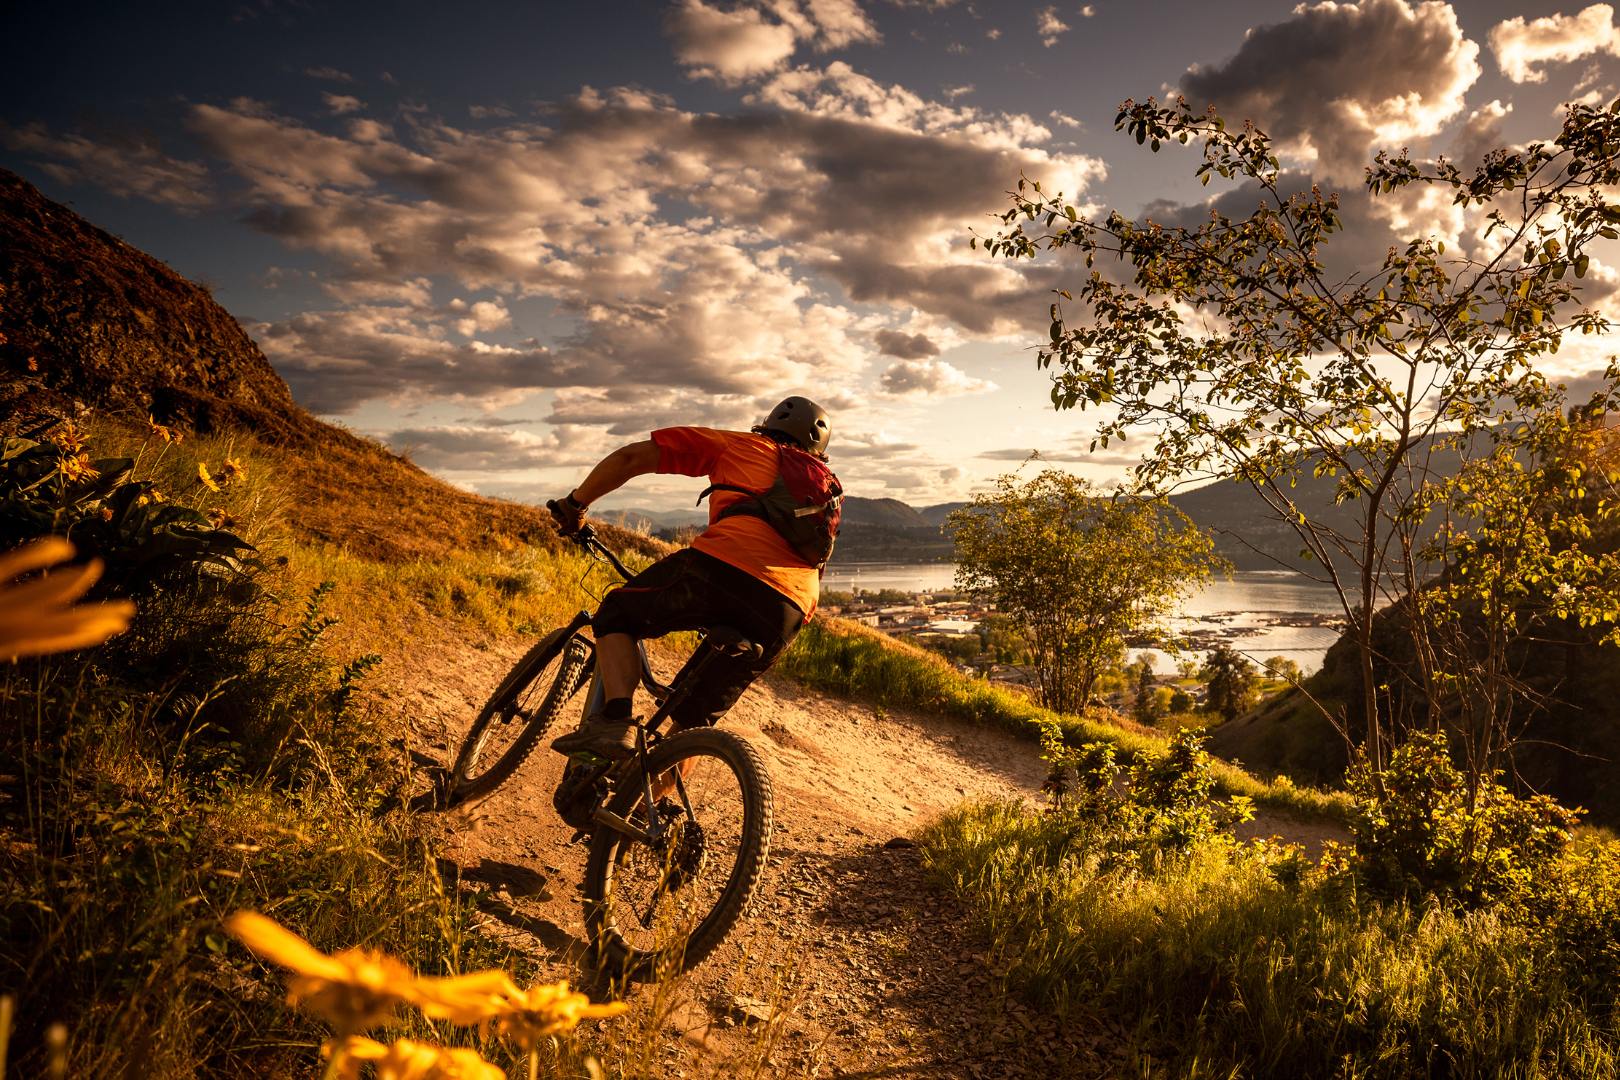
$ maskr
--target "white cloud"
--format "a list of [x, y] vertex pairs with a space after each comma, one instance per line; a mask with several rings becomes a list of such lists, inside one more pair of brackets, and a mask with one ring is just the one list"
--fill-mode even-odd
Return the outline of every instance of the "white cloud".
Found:
[[[881, 382], [892, 391], [960, 393], [989, 387], [945, 363], [916, 363], [969, 337], [1010, 333], [1040, 310], [1061, 269], [988, 260], [966, 248], [968, 234], [1021, 172], [1078, 196], [1104, 171], [1098, 160], [1040, 149], [1050, 130], [1031, 118], [930, 100], [835, 62], [823, 70], [800, 68], [767, 79], [748, 97], [753, 109], [732, 115], [684, 111], [660, 95], [633, 88], [586, 89], [534, 119], [489, 117], [469, 128], [417, 110], [390, 124], [354, 117], [334, 133], [247, 100], [190, 107], [186, 124], [204, 147], [242, 180], [231, 193], [253, 227], [326, 260], [318, 278], [332, 305], [253, 329], [303, 401], [324, 413], [350, 411], [366, 400], [408, 401], [446, 395], [486, 405], [553, 391], [555, 421], [568, 423], [621, 384], [658, 396], [669, 419], [800, 389], [823, 398], [860, 402]], [[531, 297], [546, 301], [542, 338], [526, 339], [511, 325], [516, 303]], [[912, 366], [883, 368], [881, 341]]]
[[342, 115], [364, 109], [364, 103], [355, 96], [324, 92], [321, 97], [331, 112], [335, 115]]
[[702, 0], [682, 0], [666, 17], [666, 27], [673, 40], [676, 58], [693, 76], [710, 78], [726, 83], [736, 83], [774, 70], [786, 63], [797, 49], [797, 36], [792, 28], [770, 19], [758, 8], [744, 7], [731, 11], [709, 6]]
[[1463, 35], [1454, 10], [1446, 3], [1428, 0], [1415, 6], [1405, 0], [1362, 0], [1350, 3], [1323, 2], [1298, 6], [1288, 20], [1251, 30], [1235, 56], [1214, 68], [1194, 67], [1181, 81], [1181, 89], [1196, 110], [1213, 102], [1229, 121], [1253, 120], [1278, 142], [1280, 148], [1318, 166], [1321, 172], [1342, 180], [1358, 180], [1373, 147], [1399, 147], [1413, 139], [1434, 136], [1465, 107], [1464, 93], [1479, 79], [1478, 46]]
[[556, 431], [541, 433], [512, 428], [469, 425], [434, 425], [399, 429], [382, 434], [382, 441], [396, 452], [404, 454], [421, 467], [440, 472], [473, 472], [482, 476], [556, 467], [563, 464], [588, 465], [592, 456], [567, 452], [565, 439]]
[[975, 87], [970, 84], [948, 87], [942, 91], [943, 96], [949, 100], [954, 101], [961, 97], [971, 94], [975, 91]]
[[726, 9], [700, 0], [680, 0], [666, 15], [665, 26], [674, 43], [675, 57], [690, 76], [708, 78], [732, 86], [783, 68], [803, 42], [821, 53], [854, 45], [880, 43], [880, 33], [856, 0], [758, 0]]
[[354, 76], [345, 71], [329, 66], [315, 66], [304, 69], [304, 74], [312, 78], [349, 84], [356, 82]]
[[900, 360], [887, 368], [881, 376], [880, 385], [885, 393], [895, 396], [923, 396], [935, 398], [986, 392], [997, 388], [994, 382], [974, 378], [947, 362], [940, 360]]
[[906, 334], [902, 331], [885, 328], [877, 331], [873, 338], [881, 353], [903, 359], [917, 359], [937, 355], [940, 351], [938, 344], [925, 333]]
[[464, 316], [455, 320], [454, 325], [457, 333], [465, 337], [471, 337], [503, 328], [510, 324], [510, 314], [501, 299], [477, 301], [471, 304], [459, 298], [448, 304], [448, 310]]
[[1040, 10], [1036, 16], [1037, 32], [1043, 46], [1048, 47], [1054, 46], [1062, 34], [1071, 28], [1059, 18], [1055, 7], [1050, 6]]
[[875, 44], [881, 41], [881, 35], [865, 12], [855, 0], [803, 0], [809, 18], [816, 28], [816, 47], [823, 51], [843, 48], [853, 44]]
[[1540, 83], [1546, 80], [1545, 64], [1569, 62], [1600, 53], [1620, 56], [1620, 30], [1614, 25], [1614, 9], [1610, 4], [1592, 4], [1575, 15], [1557, 14], [1528, 20], [1523, 16], [1516, 16], [1500, 23], [1490, 31], [1489, 40], [1497, 64], [1509, 79], [1517, 83]]
[[134, 138], [95, 140], [79, 134], [55, 135], [38, 123], [14, 129], [0, 122], [0, 144], [19, 153], [40, 158], [42, 171], [66, 185], [93, 184], [121, 197], [137, 197], [185, 211], [194, 211], [213, 204], [214, 196], [208, 168], [202, 162], [182, 160], [166, 155], [152, 142]]

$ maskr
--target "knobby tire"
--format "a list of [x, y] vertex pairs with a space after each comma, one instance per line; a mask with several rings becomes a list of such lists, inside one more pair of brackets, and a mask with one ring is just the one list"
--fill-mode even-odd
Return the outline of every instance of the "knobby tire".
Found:
[[[462, 743], [451, 771], [447, 805], [462, 808], [483, 800], [504, 784], [529, 757], [565, 702], [580, 688], [589, 672], [590, 650], [576, 650], [576, 655], [566, 657], [547, 688], [541, 704], [526, 721], [524, 728], [497, 760], [469, 779], [465, 774], [471, 758], [485, 732], [501, 713], [525, 693], [572, 640], [565, 627], [552, 632], [530, 649], [510, 671], [479, 712]], [[508, 722], [521, 722], [518, 717]]]
[[[716, 757], [732, 769], [738, 783], [743, 819], [736, 861], [718, 900], [683, 942], [672, 942], [659, 950], [642, 950], [628, 943], [614, 924], [609, 881], [619, 853], [640, 842], [604, 825], [597, 825], [592, 835], [584, 881], [587, 932], [605, 972], [635, 981], [647, 981], [692, 968], [708, 957], [733, 928], [755, 893], [768, 855], [772, 826], [772, 790], [770, 778], [755, 749], [733, 733], [713, 728], [697, 728], [668, 737], [647, 758], [647, 771], [657, 776], [689, 757]], [[633, 769], [609, 801], [607, 810], [627, 819], [641, 802], [643, 791], [642, 772]]]

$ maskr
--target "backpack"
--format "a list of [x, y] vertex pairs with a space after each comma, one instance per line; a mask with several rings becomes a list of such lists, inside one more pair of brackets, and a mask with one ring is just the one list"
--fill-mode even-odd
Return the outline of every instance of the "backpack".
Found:
[[699, 495], [698, 503], [715, 491], [733, 491], [747, 496], [720, 510], [716, 520], [740, 514], [760, 517], [768, 523], [807, 564], [823, 571], [832, 553], [840, 526], [842, 489], [836, 476], [821, 459], [797, 447], [777, 443], [778, 461], [777, 475], [769, 489], [761, 493], [732, 484], [712, 484]]

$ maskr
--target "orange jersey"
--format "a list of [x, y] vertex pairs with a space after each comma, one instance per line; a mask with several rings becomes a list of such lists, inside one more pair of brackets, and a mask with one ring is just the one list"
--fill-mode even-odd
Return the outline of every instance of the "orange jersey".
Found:
[[[820, 574], [804, 562], [774, 528], [760, 517], [740, 513], [720, 520], [719, 512], [748, 496], [729, 491], [715, 491], [710, 497], [710, 525], [690, 546], [749, 573], [787, 597], [809, 617], [818, 604]], [[708, 477], [711, 483], [736, 485], [752, 491], [766, 491], [775, 482], [778, 469], [778, 450], [774, 440], [762, 435], [694, 427], [675, 427], [654, 431], [651, 436], [659, 451], [658, 473]]]

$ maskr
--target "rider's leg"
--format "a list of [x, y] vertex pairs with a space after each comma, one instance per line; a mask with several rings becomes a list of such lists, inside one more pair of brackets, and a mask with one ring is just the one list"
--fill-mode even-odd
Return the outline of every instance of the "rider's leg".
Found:
[[611, 701], [622, 698], [627, 699], [632, 697], [640, 675], [640, 661], [634, 637], [626, 633], [608, 633], [597, 638], [597, 658], [605, 699]]
[[636, 744], [633, 695], [640, 673], [640, 660], [635, 637], [626, 633], [606, 633], [599, 636], [597, 642], [597, 662], [605, 701], [600, 712], [589, 716], [579, 728], [552, 741], [553, 748], [562, 753], [586, 752], [609, 758], [621, 758], [633, 752]]

